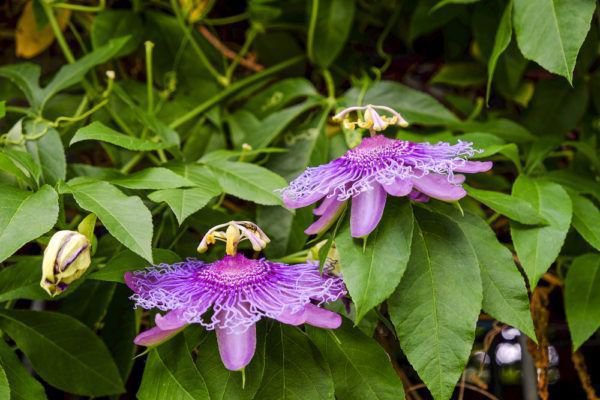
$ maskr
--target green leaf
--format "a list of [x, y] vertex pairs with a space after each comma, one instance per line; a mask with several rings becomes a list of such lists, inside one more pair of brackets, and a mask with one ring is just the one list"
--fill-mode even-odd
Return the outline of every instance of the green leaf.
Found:
[[274, 112], [279, 110], [294, 100], [309, 96], [317, 96], [318, 93], [311, 81], [304, 78], [288, 78], [275, 82], [264, 88], [251, 97], [246, 103], [244, 108], [255, 115], [259, 119], [263, 119]]
[[498, 213], [506, 216], [515, 221], [528, 225], [537, 225], [547, 223], [540, 215], [530, 202], [524, 199], [499, 192], [476, 189], [463, 184], [470, 197], [471, 197], [482, 203]]
[[[40, 138], [36, 140], [27, 140], [26, 145], [27, 149], [35, 161], [41, 165], [44, 182], [51, 185], [55, 185], [59, 181], [66, 179], [66, 172], [67, 166], [64, 148], [60, 135], [56, 129], [40, 124], [35, 126], [38, 129], [47, 129], [47, 132]], [[28, 134], [35, 134], [35, 131], [31, 132], [28, 131]]]
[[219, 399], [224, 400], [253, 400], [262, 382], [265, 366], [266, 336], [266, 328], [264, 323], [257, 324], [257, 345], [256, 352], [250, 364], [244, 369], [245, 379], [245, 386], [243, 381], [243, 377], [241, 372], [227, 370], [222, 363], [217, 343], [216, 336], [213, 332], [208, 332], [204, 335], [204, 339], [199, 345], [199, 353], [196, 362], [196, 366], [206, 381], [206, 383], [211, 399], [215, 400]]
[[307, 237], [303, 231], [313, 222], [313, 215], [310, 208], [305, 208], [294, 210], [289, 210], [285, 208], [276, 206], [258, 206], [257, 211], [256, 220], [258, 225], [264, 227], [265, 232], [272, 241], [265, 250], [265, 254], [271, 258], [278, 258], [302, 250], [307, 241]]
[[470, 355], [475, 333], [475, 328], [482, 302], [482, 285], [478, 261], [469, 242], [458, 225], [445, 216], [415, 208], [415, 222], [411, 254], [405, 274], [396, 291], [388, 301], [390, 316], [396, 328], [403, 352], [429, 389], [435, 399], [449, 399]]
[[480, 269], [483, 288], [483, 310], [494, 318], [517, 328], [535, 341], [536, 337], [531, 317], [527, 288], [520, 272], [514, 263], [512, 253], [503, 245], [499, 242], [494, 232], [483, 219], [469, 212], [463, 214], [455, 208], [448, 205], [439, 206], [439, 202], [437, 209], [456, 223], [464, 233], [477, 257]]
[[[125, 250], [117, 254], [107, 262], [105, 266], [87, 276], [90, 279], [112, 282], [124, 283], [124, 274], [129, 271], [139, 270], [154, 264], [129, 250]], [[164, 263], [171, 264], [180, 262], [181, 258], [175, 253], [169, 250], [165, 249], [154, 248], [152, 252], [154, 263], [159, 264]]]
[[513, 121], [508, 119], [498, 118], [483, 122], [477, 121], [463, 121], [451, 125], [451, 128], [460, 130], [466, 132], [481, 132], [493, 134], [503, 139], [507, 142], [522, 143], [530, 142], [538, 138], [530, 132], [524, 127]]
[[[316, 21], [313, 34], [312, 48], [308, 48], [309, 58], [322, 68], [328, 68], [342, 50], [345, 44], [353, 24], [355, 8], [355, 2], [344, 0], [314, 0], [312, 13], [316, 12]], [[316, 4], [317, 9], [314, 8]]]
[[287, 186], [287, 182], [280, 176], [262, 167], [253, 164], [240, 162], [230, 162], [225, 161], [210, 163], [207, 165], [214, 174], [223, 190], [227, 193], [248, 201], [264, 205], [281, 205], [282, 201], [276, 190], [281, 189]]
[[134, 339], [138, 332], [138, 322], [136, 317], [136, 313], [129, 298], [131, 295], [131, 290], [124, 285], [117, 285], [112, 301], [107, 310], [103, 323], [102, 329], [99, 333], [112, 355], [119, 370], [123, 382], [127, 382], [131, 370], [133, 366], [136, 347], [134, 343]]
[[69, 187], [76, 201], [80, 207], [97, 215], [110, 234], [131, 250], [152, 262], [151, 242], [153, 231], [152, 216], [140, 198], [136, 196], [127, 196], [110, 184], [106, 182], [85, 181], [81, 183], [70, 183]]
[[141, 17], [138, 13], [127, 10], [114, 10], [106, 9], [94, 16], [91, 32], [91, 39], [94, 49], [97, 49], [109, 42], [112, 39], [128, 35], [132, 36], [130, 38], [114, 56], [118, 57], [126, 55], [134, 51], [140, 44], [143, 39], [144, 33], [144, 28]]
[[46, 299], [50, 299], [45, 291], [41, 289], [40, 285], [41, 269], [42, 261], [41, 257], [31, 257], [20, 261], [12, 266], [4, 268], [0, 271], [0, 302], [18, 299], [27, 299], [31, 300]]
[[106, 126], [100, 122], [96, 121], [87, 126], [79, 129], [78, 129], [70, 142], [70, 146], [78, 142], [89, 140], [93, 140], [105, 142], [133, 151], [149, 151], [161, 149], [166, 149], [169, 145], [163, 142], [155, 142], [145, 139], [124, 135]]
[[600, 254], [587, 254], [575, 258], [569, 269], [565, 282], [565, 303], [566, 315], [570, 331], [573, 344], [573, 351], [576, 351], [600, 326]]
[[485, 69], [480, 64], [472, 62], [474, 63], [449, 63], [442, 66], [430, 80], [430, 84], [445, 84], [451, 86], [463, 88], [464, 87], [479, 86], [485, 82]]
[[249, 145], [254, 149], [260, 149], [269, 145], [290, 123], [308, 110], [320, 104], [321, 100], [316, 98], [310, 98], [299, 104], [275, 112], [260, 120], [247, 110], [242, 109], [228, 118], [228, 121], [231, 126], [233, 143], [239, 148], [245, 143]]
[[9, 346], [2, 339], [0, 342], [0, 364], [4, 370], [10, 387], [10, 396], [3, 396], [2, 399], [19, 400], [46, 400], [46, 395], [43, 386], [37, 380], [33, 378], [23, 365], [21, 361]]
[[573, 208], [572, 224], [579, 234], [591, 245], [595, 248], [600, 251], [600, 211], [596, 205], [585, 197], [573, 194], [571, 197]]
[[[425, 93], [418, 91], [396, 82], [388, 81], [381, 81], [372, 85], [366, 92], [361, 104], [384, 104], [400, 112], [409, 123], [428, 125], [426, 126], [436, 125], [455, 124], [460, 122], [457, 117], [431, 96]], [[360, 104], [359, 99], [361, 96], [361, 89], [357, 88], [352, 88], [345, 95], [345, 103], [349, 105]]]
[[74, 292], [63, 300], [60, 305], [58, 311], [74, 318], [87, 325], [90, 329], [94, 330], [98, 329], [101, 325], [113, 296], [117, 285], [111, 282], [106, 282], [86, 280], [81, 284], [80, 289]]
[[0, 118], [3, 118], [5, 115], [6, 111], [5, 104], [7, 102], [3, 101], [0, 101]]
[[39, 186], [40, 179], [42, 172], [40, 165], [38, 164], [28, 152], [15, 149], [5, 149], [0, 151], [6, 157], [1, 157], [9, 160], [18, 169], [19, 169], [24, 176], [29, 187], [36, 190]]
[[509, 0], [501, 19], [495, 37], [493, 49], [488, 61], [488, 72], [486, 92], [486, 102], [488, 102], [490, 97], [492, 81], [498, 60], [502, 53], [506, 50], [510, 43], [512, 35], [512, 13], [513, 5], [512, 0]]
[[58, 72], [43, 90], [41, 108], [52, 97], [57, 93], [81, 81], [90, 69], [111, 59], [128, 41], [130, 37], [123, 37], [111, 41], [107, 44], [87, 54], [75, 62], [62, 66]]
[[335, 394], [337, 398], [347, 400], [404, 400], [404, 392], [402, 383], [392, 366], [389, 357], [377, 342], [363, 333], [357, 328], [352, 326], [351, 322], [345, 319], [341, 328], [334, 330], [326, 330], [309, 327], [308, 331], [311, 339], [328, 363], [331, 369], [335, 388]]
[[11, 396], [11, 391], [7, 375], [2, 364], [0, 362], [0, 398], [5, 399], [9, 399]]
[[590, 24], [595, 8], [595, 1], [591, 0], [514, 0], [514, 25], [519, 48], [525, 57], [534, 61], [549, 71], [563, 76], [571, 83], [578, 52], [590, 28]]
[[20, 190], [9, 186], [0, 186], [0, 191], [2, 195], [2, 201], [0, 205], [0, 262], [3, 261], [28, 242], [35, 239], [49, 231], [54, 225], [58, 217], [58, 196], [52, 187], [45, 185], [38, 191], [34, 193]]
[[42, 91], [39, 86], [39, 80], [41, 72], [41, 69], [39, 65], [31, 63], [21, 63], [19, 64], [7, 65], [0, 68], [0, 76], [11, 80], [23, 93], [34, 110], [38, 110], [40, 108], [42, 101]]
[[170, 399], [193, 400], [209, 400], [210, 396], [204, 379], [195, 366], [183, 334], [180, 334], [150, 352], [145, 368], [141, 384], [136, 396], [140, 400], [157, 400]]
[[215, 188], [211, 191], [207, 191], [202, 188], [193, 188], [191, 189], [171, 189], [161, 190], [151, 193], [148, 197], [155, 202], [166, 202], [174, 213], [180, 226], [183, 223], [185, 219], [206, 206], [211, 199], [220, 194], [219, 188]]
[[323, 361], [317, 352], [313, 349], [307, 336], [297, 328], [277, 323], [271, 330], [267, 338], [267, 347], [266, 364], [263, 381], [255, 399], [304, 400], [334, 399], [334, 388], [330, 372], [322, 369]]
[[377, 227], [367, 238], [365, 247], [362, 239], [353, 239], [350, 234], [350, 229], [348, 224], [340, 231], [335, 240], [340, 257], [340, 263], [348, 290], [356, 307], [356, 321], [360, 321], [369, 310], [378, 305], [392, 294], [401, 280], [406, 268], [410, 255], [411, 242], [413, 233], [413, 217], [410, 203], [406, 201], [399, 202], [390, 197], [391, 202], [387, 206], [381, 221]]
[[576, 171], [563, 169], [561, 170], [555, 170], [550, 172], [545, 175], [548, 179], [560, 184], [565, 187], [573, 190], [579, 194], [588, 194], [595, 197], [600, 202], [600, 185], [598, 185], [594, 178], [577, 173]]
[[563, 244], [571, 222], [572, 207], [570, 199], [566, 191], [559, 185], [551, 182], [520, 175], [513, 186], [513, 196], [529, 201], [537, 212], [546, 220], [548, 225], [539, 227], [521, 225], [516, 222], [511, 223], [511, 233], [516, 252], [520, 262], [529, 280], [531, 288], [535, 288], [539, 279], [548, 269], [558, 255]]
[[10, 336], [31, 362], [36, 372], [48, 383], [62, 390], [79, 395], [92, 396], [101, 396], [120, 393], [125, 391], [116, 366], [103, 342], [88, 328], [80, 322], [68, 316], [53, 312], [14, 310], [0, 310], [0, 328]]
[[131, 189], [172, 189], [182, 187], [195, 186], [192, 182], [186, 179], [166, 168], [158, 167], [153, 168], [147, 168], [127, 176], [121, 177], [111, 180], [111, 183], [120, 186]]

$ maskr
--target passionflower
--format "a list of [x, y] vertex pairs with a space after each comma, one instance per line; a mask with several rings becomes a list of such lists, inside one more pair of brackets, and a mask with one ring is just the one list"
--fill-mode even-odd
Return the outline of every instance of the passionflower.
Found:
[[256, 323], [265, 316], [290, 325], [299, 325], [306, 323], [317, 327], [335, 329], [341, 325], [341, 316], [319, 306], [324, 303], [335, 301], [346, 293], [342, 280], [319, 272], [318, 264], [310, 262], [297, 265], [289, 265], [270, 261], [266, 259], [252, 259], [228, 250], [228, 255], [219, 260], [211, 263], [190, 259], [185, 262], [169, 265], [161, 265], [126, 274], [125, 281], [135, 294], [130, 298], [140, 307], [147, 309], [156, 308], [167, 313], [155, 317], [156, 326], [138, 335], [135, 340], [136, 344], [146, 346], [156, 345], [171, 337], [189, 324], [200, 324], [208, 330], [215, 330], [221, 358], [226, 368], [233, 371], [242, 370], [252, 359], [256, 346]]
[[44, 252], [42, 264], [42, 275], [40, 286], [53, 297], [64, 291], [71, 283], [80, 278], [91, 264], [90, 247], [90, 243], [87, 237], [79, 232], [67, 230], [63, 230], [55, 233], [50, 240]]
[[[392, 139], [375, 133], [391, 121], [386, 119], [376, 130], [373, 124], [369, 129], [373, 136], [366, 138], [356, 147], [348, 151], [342, 156], [324, 165], [308, 168], [298, 177], [291, 182], [281, 193], [285, 205], [289, 208], [301, 208], [323, 200], [313, 213], [320, 218], [305, 230], [305, 234], [314, 234], [324, 231], [337, 219], [346, 203], [351, 199], [351, 212], [350, 221], [352, 237], [364, 237], [373, 231], [381, 219], [385, 206], [387, 195], [398, 196], [408, 196], [411, 200], [424, 202], [432, 198], [444, 201], [456, 201], [467, 195], [461, 184], [465, 181], [465, 176], [459, 173], [475, 173], [487, 171], [492, 168], [492, 162], [467, 161], [468, 157], [472, 157], [479, 151], [473, 148], [472, 143], [460, 141], [456, 144], [440, 142], [436, 144], [414, 142]], [[369, 119], [376, 120], [382, 117], [374, 116], [374, 106], [370, 106]], [[335, 117], [340, 120], [343, 111]]]

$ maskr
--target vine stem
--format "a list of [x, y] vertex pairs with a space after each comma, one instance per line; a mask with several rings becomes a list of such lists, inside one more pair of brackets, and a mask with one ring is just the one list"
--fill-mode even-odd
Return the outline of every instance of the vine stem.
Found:
[[244, 13], [227, 17], [217, 18], [204, 19], [204, 23], [211, 26], [226, 25], [235, 23], [243, 21], [249, 18], [249, 13], [245, 11]]
[[67, 60], [71, 64], [75, 62], [75, 58], [63, 35], [59, 25], [54, 14], [52, 5], [47, 0], [43, 0], [41, 3], [50, 24], [51, 28], [60, 47], [64, 55]]
[[312, 5], [307, 37], [307, 54], [310, 61], [314, 63], [314, 36], [315, 32], [318, 13], [319, 4], [319, 0], [312, 0]]
[[171, 0], [171, 6], [174, 10], [177, 22], [186, 37], [186, 38], [193, 48], [201, 62], [211, 75], [221, 84], [227, 86], [225, 79], [213, 66], [208, 59], [194, 38], [191, 31], [185, 21], [180, 8], [177, 0]]
[[236, 55], [228, 67], [226, 71], [225, 78], [228, 82], [231, 82], [232, 77], [235, 70], [247, 53], [257, 34], [256, 28], [252, 25], [247, 33], [245, 42], [240, 50]]

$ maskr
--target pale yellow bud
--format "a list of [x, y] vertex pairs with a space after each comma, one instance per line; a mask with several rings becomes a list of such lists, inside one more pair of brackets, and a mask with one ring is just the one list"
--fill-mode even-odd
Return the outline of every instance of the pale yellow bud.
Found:
[[90, 243], [86, 236], [78, 232], [65, 230], [57, 232], [53, 235], [44, 252], [42, 267], [42, 275], [40, 286], [52, 296], [56, 296], [66, 289], [68, 285], [80, 278], [91, 264], [91, 257], [90, 253], [91, 247]]

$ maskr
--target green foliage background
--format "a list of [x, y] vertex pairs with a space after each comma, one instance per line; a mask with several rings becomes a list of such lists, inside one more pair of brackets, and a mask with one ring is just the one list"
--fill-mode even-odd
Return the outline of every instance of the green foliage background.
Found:
[[[188, 0], [55, 2], [34, 0], [31, 8], [36, 24], [24, 26], [32, 35], [44, 28], [55, 38], [30, 61], [15, 58], [14, 39], [29, 41], [15, 28], [28, 8], [19, 0], [3, 4], [0, 80], [0, 297], [0, 398], [36, 400], [62, 392], [89, 397], [118, 396], [125, 393], [143, 399], [398, 399], [411, 391], [406, 373], [419, 377], [436, 400], [450, 399], [473, 350], [477, 321], [491, 318], [516, 328], [535, 342], [547, 343], [547, 330], [539, 318], [540, 300], [555, 290], [564, 304], [574, 352], [600, 328], [600, 159], [598, 153], [600, 94], [598, 18], [593, 0], [308, 0], [254, 0], [236, 2]], [[260, 324], [257, 354], [243, 377], [221, 367], [214, 335], [193, 327], [136, 360], [133, 337], [148, 326], [149, 314], [133, 309], [122, 274], [154, 263], [173, 262], [194, 255], [198, 241], [210, 226], [232, 220], [255, 220], [273, 240], [265, 255], [290, 262], [301, 262], [314, 242], [302, 233], [312, 220], [310, 210], [287, 211], [276, 192], [307, 167], [328, 162], [359, 142], [361, 132], [345, 131], [329, 119], [342, 106], [373, 103], [393, 107], [412, 124], [408, 129], [389, 128], [386, 135], [413, 141], [470, 141], [483, 150], [476, 158], [494, 160], [493, 172], [468, 177], [468, 195], [457, 207], [433, 201], [421, 206], [397, 199], [389, 202], [383, 221], [365, 243], [351, 239], [346, 220], [321, 237], [335, 243], [353, 307], [339, 331], [301, 329], [264, 321]], [[85, 276], [53, 300], [39, 286], [42, 250], [55, 230], [72, 229], [90, 212], [98, 217], [92, 267]], [[70, 10], [69, 24], [62, 31], [55, 12]], [[530, 299], [536, 304], [532, 321]]]

